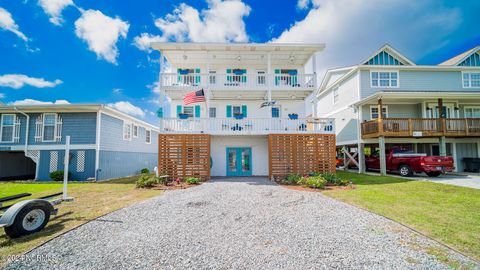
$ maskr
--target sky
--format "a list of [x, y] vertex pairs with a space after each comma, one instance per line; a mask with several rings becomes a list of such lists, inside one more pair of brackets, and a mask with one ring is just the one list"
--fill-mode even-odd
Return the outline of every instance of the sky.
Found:
[[326, 49], [318, 55], [317, 72], [321, 76], [329, 69], [357, 64], [369, 57], [384, 44], [389, 44], [418, 64], [434, 65], [480, 44], [480, 15], [480, 1], [430, 0], [256, 0], [207, 0], [185, 1], [150, 0], [104, 0], [100, 1], [74, 0], [0, 0], [0, 101], [7, 104], [92, 103], [102, 103], [152, 123], [157, 123], [156, 112], [160, 102], [157, 85], [159, 70], [159, 53], [148, 48], [151, 41], [216, 42], [239, 42], [326, 43]]

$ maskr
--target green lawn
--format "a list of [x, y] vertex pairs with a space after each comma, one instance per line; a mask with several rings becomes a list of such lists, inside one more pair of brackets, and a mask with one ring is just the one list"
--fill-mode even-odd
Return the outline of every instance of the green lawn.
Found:
[[[3, 229], [0, 229], [0, 267], [8, 260], [9, 256], [21, 254], [71, 229], [100, 216], [132, 204], [160, 194], [161, 191], [155, 190], [136, 189], [134, 183], [137, 177], [131, 177], [98, 183], [73, 183], [69, 184], [69, 196], [75, 197], [73, 202], [64, 203], [58, 206], [59, 212], [57, 216], [53, 216], [45, 229], [38, 233], [16, 239], [10, 239], [4, 234]], [[0, 197], [12, 195], [27, 192], [33, 195], [23, 199], [39, 197], [62, 191], [63, 185], [60, 183], [38, 183], [0, 182]]]
[[402, 178], [387, 176], [376, 176], [345, 172], [336, 173], [343, 178], [351, 180], [357, 187], [353, 190], [337, 190], [323, 192], [326, 195], [369, 210], [392, 219], [409, 226], [439, 241], [451, 246], [476, 259], [480, 259], [480, 190], [424, 181], [412, 181]]

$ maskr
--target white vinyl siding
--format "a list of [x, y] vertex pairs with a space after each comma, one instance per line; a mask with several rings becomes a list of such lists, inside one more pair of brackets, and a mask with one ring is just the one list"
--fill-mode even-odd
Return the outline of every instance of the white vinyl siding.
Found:
[[[371, 120], [376, 119], [378, 119], [379, 113], [378, 106], [372, 105], [374, 106], [370, 106], [370, 118]], [[383, 106], [382, 109], [383, 112], [382, 115], [383, 118], [387, 118], [388, 116], [388, 106]]]
[[480, 73], [476, 72], [463, 72], [462, 75], [462, 79], [463, 87], [466, 88], [480, 88]]
[[336, 87], [334, 87], [332, 91], [333, 91], [333, 101], [335, 104], [338, 100], [339, 95], [338, 90], [339, 90], [338, 86]]
[[399, 85], [399, 80], [398, 71], [371, 71], [370, 74], [371, 87], [376, 88], [397, 88]]

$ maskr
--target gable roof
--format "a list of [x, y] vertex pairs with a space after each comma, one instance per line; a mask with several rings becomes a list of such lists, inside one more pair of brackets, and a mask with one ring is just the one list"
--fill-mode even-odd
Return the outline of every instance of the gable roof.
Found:
[[368, 58], [366, 60], [361, 62], [361, 65], [410, 65], [414, 66], [416, 64], [405, 56], [400, 53], [391, 46], [386, 44], [383, 46]]
[[[463, 62], [470, 57], [471, 57], [476, 54], [477, 55], [479, 54], [480, 50], [480, 46], [477, 46], [464, 52], [445, 61], [439, 64], [439, 65], [446, 66], [455, 66], [462, 65]], [[480, 66], [480, 62], [476, 64], [476, 66]]]

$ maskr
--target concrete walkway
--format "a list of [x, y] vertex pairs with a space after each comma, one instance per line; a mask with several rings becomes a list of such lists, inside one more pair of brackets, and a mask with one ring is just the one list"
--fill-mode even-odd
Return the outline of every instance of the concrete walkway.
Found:
[[448, 265], [429, 254], [429, 250], [441, 250], [450, 259], [463, 265], [480, 266], [461, 255], [446, 249], [437, 243], [385, 218], [327, 197], [318, 192], [295, 191], [283, 188], [263, 178], [218, 178], [196, 187], [183, 190], [167, 191], [163, 195], [115, 212], [88, 223], [47, 243], [7, 266], [6, 269], [228, 269], [450, 269]]
[[443, 175], [436, 177], [432, 177], [424, 176], [420, 175], [413, 177], [414, 179], [431, 181], [437, 183], [447, 184], [466, 187], [478, 189], [480, 189], [480, 176], [476, 175], [460, 175], [446, 174], [448, 175]]

